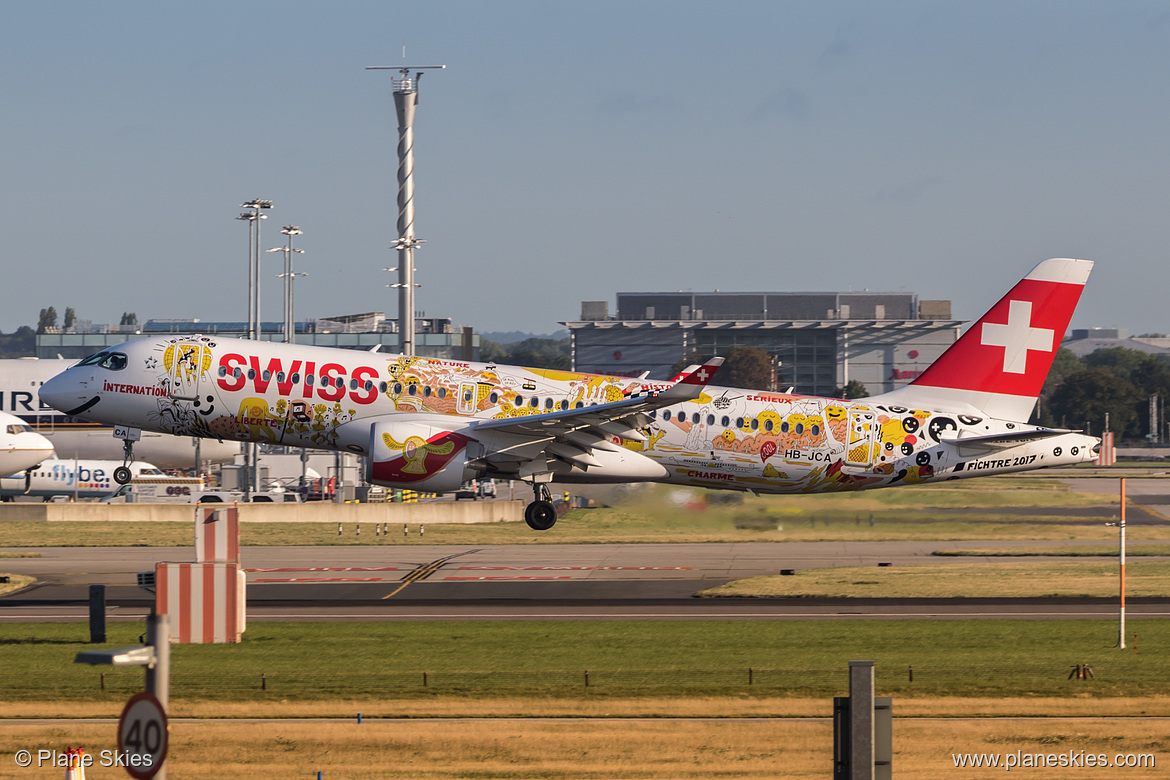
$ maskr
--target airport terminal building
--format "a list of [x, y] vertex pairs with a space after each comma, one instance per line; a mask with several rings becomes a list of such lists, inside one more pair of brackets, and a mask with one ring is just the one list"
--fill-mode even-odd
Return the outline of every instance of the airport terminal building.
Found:
[[[52, 328], [36, 336], [36, 356], [44, 358], [62, 357], [80, 359], [130, 339], [171, 334], [218, 335], [235, 338], [247, 338], [248, 323], [244, 322], [221, 322], [196, 319], [149, 319], [142, 326], [87, 325], [68, 329]], [[368, 350], [378, 345], [385, 353], [397, 353], [399, 346], [397, 323], [379, 311], [297, 322], [294, 327], [296, 344]], [[454, 326], [449, 318], [417, 318], [416, 323], [416, 354], [420, 356], [456, 360], [478, 360], [480, 337], [469, 327]], [[266, 341], [284, 341], [283, 322], [260, 322], [260, 339]]]
[[570, 330], [573, 370], [637, 377], [647, 370], [652, 379], [670, 379], [672, 367], [689, 354], [716, 355], [738, 345], [762, 348], [777, 362], [776, 389], [826, 396], [853, 380], [862, 382], [872, 396], [905, 385], [957, 340], [962, 322], [951, 318], [950, 301], [920, 301], [914, 293], [834, 292], [713, 292], [619, 292], [615, 316], [608, 316], [608, 302], [582, 302], [581, 319], [564, 323]]

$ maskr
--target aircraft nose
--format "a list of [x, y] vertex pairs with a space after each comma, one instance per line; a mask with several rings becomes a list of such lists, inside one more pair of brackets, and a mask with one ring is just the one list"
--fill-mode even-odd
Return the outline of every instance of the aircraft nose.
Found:
[[40, 400], [51, 407], [67, 414], [77, 414], [94, 405], [98, 399], [97, 395], [88, 386], [88, 382], [84, 381], [70, 369], [49, 379], [39, 389]]

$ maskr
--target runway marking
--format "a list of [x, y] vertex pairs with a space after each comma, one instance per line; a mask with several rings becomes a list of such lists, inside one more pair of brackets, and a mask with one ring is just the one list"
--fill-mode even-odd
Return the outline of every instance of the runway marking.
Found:
[[259, 578], [252, 581], [255, 583], [311, 583], [334, 582], [381, 582], [394, 581], [379, 577], [362, 578], [354, 577], [302, 577], [300, 578]]
[[248, 568], [243, 570], [247, 572], [263, 573], [268, 572], [306, 572], [323, 571], [327, 572], [338, 571], [398, 571], [401, 567], [306, 567], [302, 568], [298, 567], [280, 567], [278, 568]]
[[514, 581], [529, 581], [538, 580], [542, 581], [555, 580], [568, 580], [572, 579], [569, 575], [557, 576], [551, 575], [549, 576], [448, 576], [441, 579], [447, 581], [479, 581], [490, 580], [497, 581], [501, 580]]
[[383, 600], [391, 598], [413, 582], [425, 579], [436, 572], [450, 560], [482, 551], [483, 548], [476, 548], [444, 557], [418, 567], [404, 577], [400, 586], [392, 592], [383, 597]]
[[691, 571], [693, 567], [665, 567], [643, 566], [529, 566], [525, 567], [519, 566], [459, 566], [458, 570], [496, 570], [513, 571], [544, 570], [599, 571]]

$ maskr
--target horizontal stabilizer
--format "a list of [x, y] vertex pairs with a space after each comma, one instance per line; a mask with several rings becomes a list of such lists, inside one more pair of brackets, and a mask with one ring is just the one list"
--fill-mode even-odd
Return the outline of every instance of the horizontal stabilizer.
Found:
[[1078, 431], [1058, 429], [1048, 429], [1040, 428], [976, 436], [954, 435], [948, 436], [944, 434], [940, 440], [944, 443], [958, 447], [961, 452], [968, 449], [975, 451], [992, 451], [1046, 439], [1071, 433], [1078, 433]]

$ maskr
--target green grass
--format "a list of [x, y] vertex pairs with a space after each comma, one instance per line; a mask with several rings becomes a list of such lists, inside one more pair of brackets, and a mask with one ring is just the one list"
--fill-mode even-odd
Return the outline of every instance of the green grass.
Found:
[[[367, 623], [265, 623], [251, 625], [240, 645], [174, 645], [172, 659], [172, 699], [257, 702], [324, 701], [340, 697], [375, 700], [442, 696], [481, 697], [520, 694], [561, 698], [714, 694], [828, 696], [845, 693], [849, 660], [876, 660], [878, 690], [891, 695], [1003, 697], [1008, 696], [1145, 696], [1170, 694], [1170, 656], [1162, 651], [1170, 640], [1170, 620], [1132, 620], [1130, 630], [1137, 632], [1138, 652], [1114, 650], [1116, 623], [1103, 620], [914, 621], [558, 621]], [[141, 687], [142, 670], [74, 665], [74, 654], [90, 649], [84, 624], [3, 624], [0, 642], [5, 674], [0, 677], [0, 701], [114, 701]], [[141, 625], [111, 624], [109, 648], [136, 644]], [[1097, 679], [1079, 683], [1066, 680], [1071, 665], [1090, 663]], [[99, 690], [100, 672], [106, 673], [106, 692]], [[914, 683], [908, 681], [908, 667], [914, 666]]]
[[[713, 597], [941, 598], [1110, 597], [1118, 593], [1118, 568], [1117, 563], [1020, 561], [1016, 562], [990, 562], [890, 567], [843, 567], [801, 570], [792, 575], [770, 575], [739, 580], [700, 592], [700, 596]], [[1170, 594], [1170, 561], [1143, 561], [1127, 564], [1126, 591], [1130, 597], [1165, 597]]]
[[[830, 495], [755, 496], [666, 486], [646, 486], [633, 492], [618, 506], [569, 512], [548, 532], [534, 532], [521, 522], [468, 525], [430, 524], [420, 539], [417, 525], [405, 541], [397, 525], [391, 524], [389, 536], [375, 536], [373, 523], [364, 524], [360, 537], [350, 522], [338, 536], [336, 523], [242, 523], [242, 544], [271, 546], [292, 545], [613, 543], [860, 540], [865, 541], [916, 539], [930, 540], [1023, 539], [1109, 541], [1116, 533], [1103, 524], [1112, 517], [1116, 496], [1070, 492], [1062, 481], [1047, 478], [1003, 477], [895, 489]], [[186, 522], [52, 522], [4, 522], [0, 524], [0, 544], [9, 547], [73, 546], [183, 546], [191, 544], [191, 525]], [[1132, 527], [1131, 539], [1158, 539], [1170, 537], [1170, 527]], [[1100, 506], [1100, 520], [1069, 517], [1065, 508]], [[1041, 508], [1038, 514], [1015, 514], [1013, 507]], [[1113, 484], [1103, 479], [1103, 489]]]
[[[1118, 544], [1114, 544], [1007, 548], [984, 548], [936, 550], [932, 554], [936, 556], [951, 557], [1050, 557], [1054, 556], [1071, 557], [1118, 557]], [[1126, 558], [1139, 557], [1170, 556], [1170, 544], [1142, 544], [1140, 545], [1127, 545]]]

